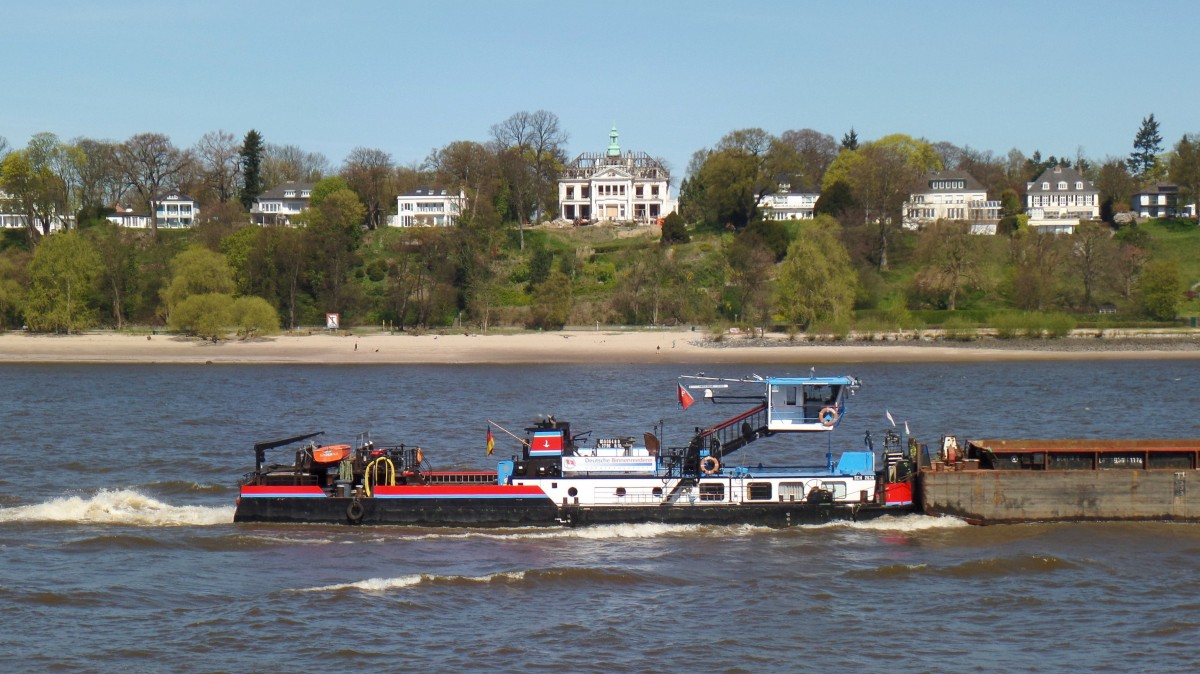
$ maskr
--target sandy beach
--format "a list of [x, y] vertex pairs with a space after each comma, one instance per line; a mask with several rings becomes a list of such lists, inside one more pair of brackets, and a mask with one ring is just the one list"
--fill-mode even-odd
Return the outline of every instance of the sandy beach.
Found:
[[872, 362], [960, 362], [1134, 359], [1200, 359], [1200, 338], [1196, 334], [1083, 336], [1052, 340], [984, 340], [963, 343], [901, 337], [884, 341], [807, 342], [776, 335], [757, 340], [735, 335], [715, 342], [706, 332], [683, 330], [641, 331], [581, 330], [507, 335], [386, 333], [285, 335], [243, 341], [234, 339], [215, 343], [171, 335], [138, 335], [98, 332], [70, 336], [38, 335], [15, 332], [0, 335], [0, 363], [316, 364], [410, 364], [653, 363], [708, 364], [731, 363], [795, 365]]

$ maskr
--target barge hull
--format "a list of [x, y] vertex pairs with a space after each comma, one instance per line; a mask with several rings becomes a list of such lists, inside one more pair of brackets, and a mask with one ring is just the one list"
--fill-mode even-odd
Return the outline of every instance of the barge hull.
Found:
[[242, 498], [235, 512], [235, 523], [291, 523], [485, 527], [498, 526], [582, 526], [599, 524], [663, 523], [672, 524], [748, 524], [776, 527], [871, 519], [887, 514], [908, 514], [911, 508], [868, 504], [836, 504], [818, 503], [701, 505], [557, 506], [547, 499], [415, 499], [396, 500], [368, 498], [326, 497], [307, 499], [283, 498]]
[[1063, 521], [1101, 521], [1146, 520], [1200, 522], [1200, 470], [1115, 470], [1048, 470], [1044, 471], [998, 470], [923, 471], [920, 476], [920, 497], [924, 513], [931, 515], [950, 515], [981, 524]]

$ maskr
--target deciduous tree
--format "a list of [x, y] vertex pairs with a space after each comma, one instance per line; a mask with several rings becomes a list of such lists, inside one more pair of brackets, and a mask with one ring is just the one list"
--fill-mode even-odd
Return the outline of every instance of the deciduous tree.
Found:
[[1157, 259], [1146, 264], [1138, 281], [1138, 297], [1141, 308], [1150, 317], [1160, 320], [1170, 320], [1174, 319], [1184, 298], [1183, 292], [1184, 286], [1178, 265], [1174, 260]]
[[49, 237], [39, 245], [30, 263], [29, 274], [30, 282], [24, 314], [28, 327], [33, 331], [67, 333], [80, 331], [95, 324], [96, 312], [93, 305], [96, 281], [100, 274], [101, 260], [92, 245], [80, 233], [72, 231]]
[[924, 228], [918, 241], [917, 257], [921, 266], [913, 281], [920, 293], [941, 294], [945, 299], [945, 307], [952, 311], [957, 310], [959, 296], [967, 290], [984, 286], [988, 278], [985, 268], [988, 251], [986, 245], [991, 240], [984, 237], [971, 235], [969, 223], [940, 221]]
[[830, 216], [819, 216], [812, 221], [803, 223], [796, 237], [790, 245], [787, 256], [779, 267], [776, 291], [776, 309], [789, 323], [807, 328], [817, 322], [848, 323], [858, 283], [847, 252], [840, 240], [840, 224]]
[[200, 176], [206, 189], [221, 203], [226, 203], [238, 195], [242, 169], [240, 152], [234, 135], [222, 130], [206, 133], [196, 144], [194, 151], [199, 163]]
[[157, 237], [157, 201], [165, 190], [173, 186], [189, 169], [192, 158], [190, 152], [181, 151], [173, 145], [166, 135], [155, 133], [142, 133], [131, 137], [117, 148], [117, 161], [128, 185], [138, 193], [141, 203], [149, 210], [152, 237]]
[[357, 147], [349, 153], [342, 170], [342, 175], [350, 189], [357, 194], [366, 211], [366, 224], [368, 228], [374, 230], [385, 224], [386, 215], [390, 204], [394, 202], [397, 194], [395, 179], [394, 164], [390, 154], [380, 149]]
[[1169, 171], [1171, 180], [1180, 187], [1180, 203], [1196, 203], [1200, 198], [1200, 136], [1186, 133], [1175, 146], [1174, 151], [1169, 162]]

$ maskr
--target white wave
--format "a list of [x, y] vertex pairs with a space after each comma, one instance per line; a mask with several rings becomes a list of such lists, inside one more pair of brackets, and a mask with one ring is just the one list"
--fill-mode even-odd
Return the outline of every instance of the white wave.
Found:
[[848, 528], [857, 530], [910, 532], [947, 529], [956, 529], [972, 526], [959, 518], [932, 516], [912, 513], [903, 515], [885, 515], [875, 519], [855, 522], [851, 521], [842, 521], [816, 525], [812, 525], [808, 528]]
[[[519, 529], [487, 530], [475, 530], [465, 531], [449, 529], [443, 532], [425, 532], [415, 535], [401, 535], [406, 540], [484, 539], [499, 540], [574, 539], [587, 540], [644, 539], [677, 536], [718, 536], [722, 537], [774, 530], [768, 527], [749, 525], [714, 525], [647, 523], [593, 525], [575, 528], [567, 527], [534, 527]], [[384, 538], [379, 541], [393, 540]]]
[[392, 578], [374, 578], [348, 583], [344, 583], [318, 587], [294, 590], [290, 592], [334, 592], [348, 590], [356, 590], [374, 593], [379, 593], [394, 589], [401, 589], [427, 582], [461, 582], [488, 583], [498, 580], [522, 580], [525, 575], [525, 571], [512, 571], [495, 573], [482, 576], [442, 576], [430, 574], [413, 574]]
[[227, 524], [233, 521], [234, 507], [173, 506], [131, 490], [103, 490], [89, 497], [75, 496], [56, 498], [43, 503], [0, 509], [0, 522], [56, 522], [117, 524], [143, 526], [189, 526]]

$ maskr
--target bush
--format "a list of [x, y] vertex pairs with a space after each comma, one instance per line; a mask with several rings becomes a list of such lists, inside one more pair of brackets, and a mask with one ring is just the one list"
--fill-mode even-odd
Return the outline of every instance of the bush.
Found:
[[974, 341], [978, 335], [978, 326], [961, 317], [953, 317], [945, 321], [943, 328], [943, 335], [946, 340], [955, 341]]
[[238, 334], [244, 337], [273, 334], [279, 331], [280, 325], [278, 314], [275, 309], [265, 300], [256, 296], [247, 296], [239, 298], [233, 302], [230, 311], [231, 322], [237, 329]]
[[231, 324], [233, 301], [232, 295], [217, 293], [206, 293], [187, 296], [172, 309], [168, 323], [169, 327], [173, 330], [215, 340], [224, 335], [226, 326]]

